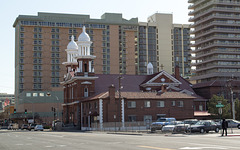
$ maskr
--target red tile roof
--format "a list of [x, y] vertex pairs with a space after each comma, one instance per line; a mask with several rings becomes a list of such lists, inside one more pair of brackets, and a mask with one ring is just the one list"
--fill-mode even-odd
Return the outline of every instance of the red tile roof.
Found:
[[[193, 99], [197, 97], [190, 96], [186, 94], [178, 92], [166, 92], [159, 95], [155, 92], [121, 92], [121, 97], [129, 99]], [[109, 97], [109, 93], [107, 92], [103, 93], [101, 93], [91, 98], [90, 99], [90, 100], [99, 99], [101, 98], [104, 99]], [[119, 93], [117, 92], [115, 92], [115, 98], [118, 99], [119, 97]]]

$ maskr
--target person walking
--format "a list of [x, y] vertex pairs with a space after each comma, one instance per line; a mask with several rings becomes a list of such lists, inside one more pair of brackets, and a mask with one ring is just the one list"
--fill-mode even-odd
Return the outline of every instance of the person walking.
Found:
[[225, 132], [225, 136], [227, 136], [227, 134], [228, 122], [224, 119], [223, 118], [222, 125], [222, 137], [224, 134], [224, 130]]

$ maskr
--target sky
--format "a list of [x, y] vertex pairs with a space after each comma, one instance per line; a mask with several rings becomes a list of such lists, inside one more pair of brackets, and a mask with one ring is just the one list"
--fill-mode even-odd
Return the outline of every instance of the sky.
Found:
[[83, 14], [90, 15], [90, 18], [95, 19], [100, 19], [101, 15], [107, 12], [110, 13], [121, 13], [124, 19], [138, 18], [139, 22], [147, 22], [147, 18], [151, 15], [155, 13], [168, 13], [173, 14], [173, 23], [185, 24], [189, 24], [188, 19], [188, 0], [116, 0], [84, 0], [42, 0], [38, 1], [28, 0], [1, 0], [0, 11], [0, 16], [1, 20], [0, 27], [0, 69], [0, 93], [14, 94], [15, 74], [15, 31], [13, 27], [13, 24], [18, 15], [32, 15], [37, 16], [37, 12], [63, 13], [72, 14]]

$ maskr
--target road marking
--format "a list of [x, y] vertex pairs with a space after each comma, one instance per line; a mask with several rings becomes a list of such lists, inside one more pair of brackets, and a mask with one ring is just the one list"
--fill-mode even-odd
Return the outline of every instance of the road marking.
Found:
[[44, 146], [50, 148], [50, 147], [54, 147], [52, 146]]
[[176, 149], [163, 148], [158, 147], [146, 146], [138, 146], [138, 147], [151, 149], [160, 150], [174, 150]]
[[226, 149], [228, 148], [216, 147], [184, 147], [179, 149], [201, 149], [199, 150], [204, 149]]
[[60, 147], [64, 147], [68, 145], [59, 145]]

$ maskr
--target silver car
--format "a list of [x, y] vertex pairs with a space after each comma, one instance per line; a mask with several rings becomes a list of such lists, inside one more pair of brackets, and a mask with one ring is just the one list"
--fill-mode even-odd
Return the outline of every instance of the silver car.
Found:
[[43, 131], [44, 129], [42, 125], [36, 125], [34, 129], [34, 131]]

